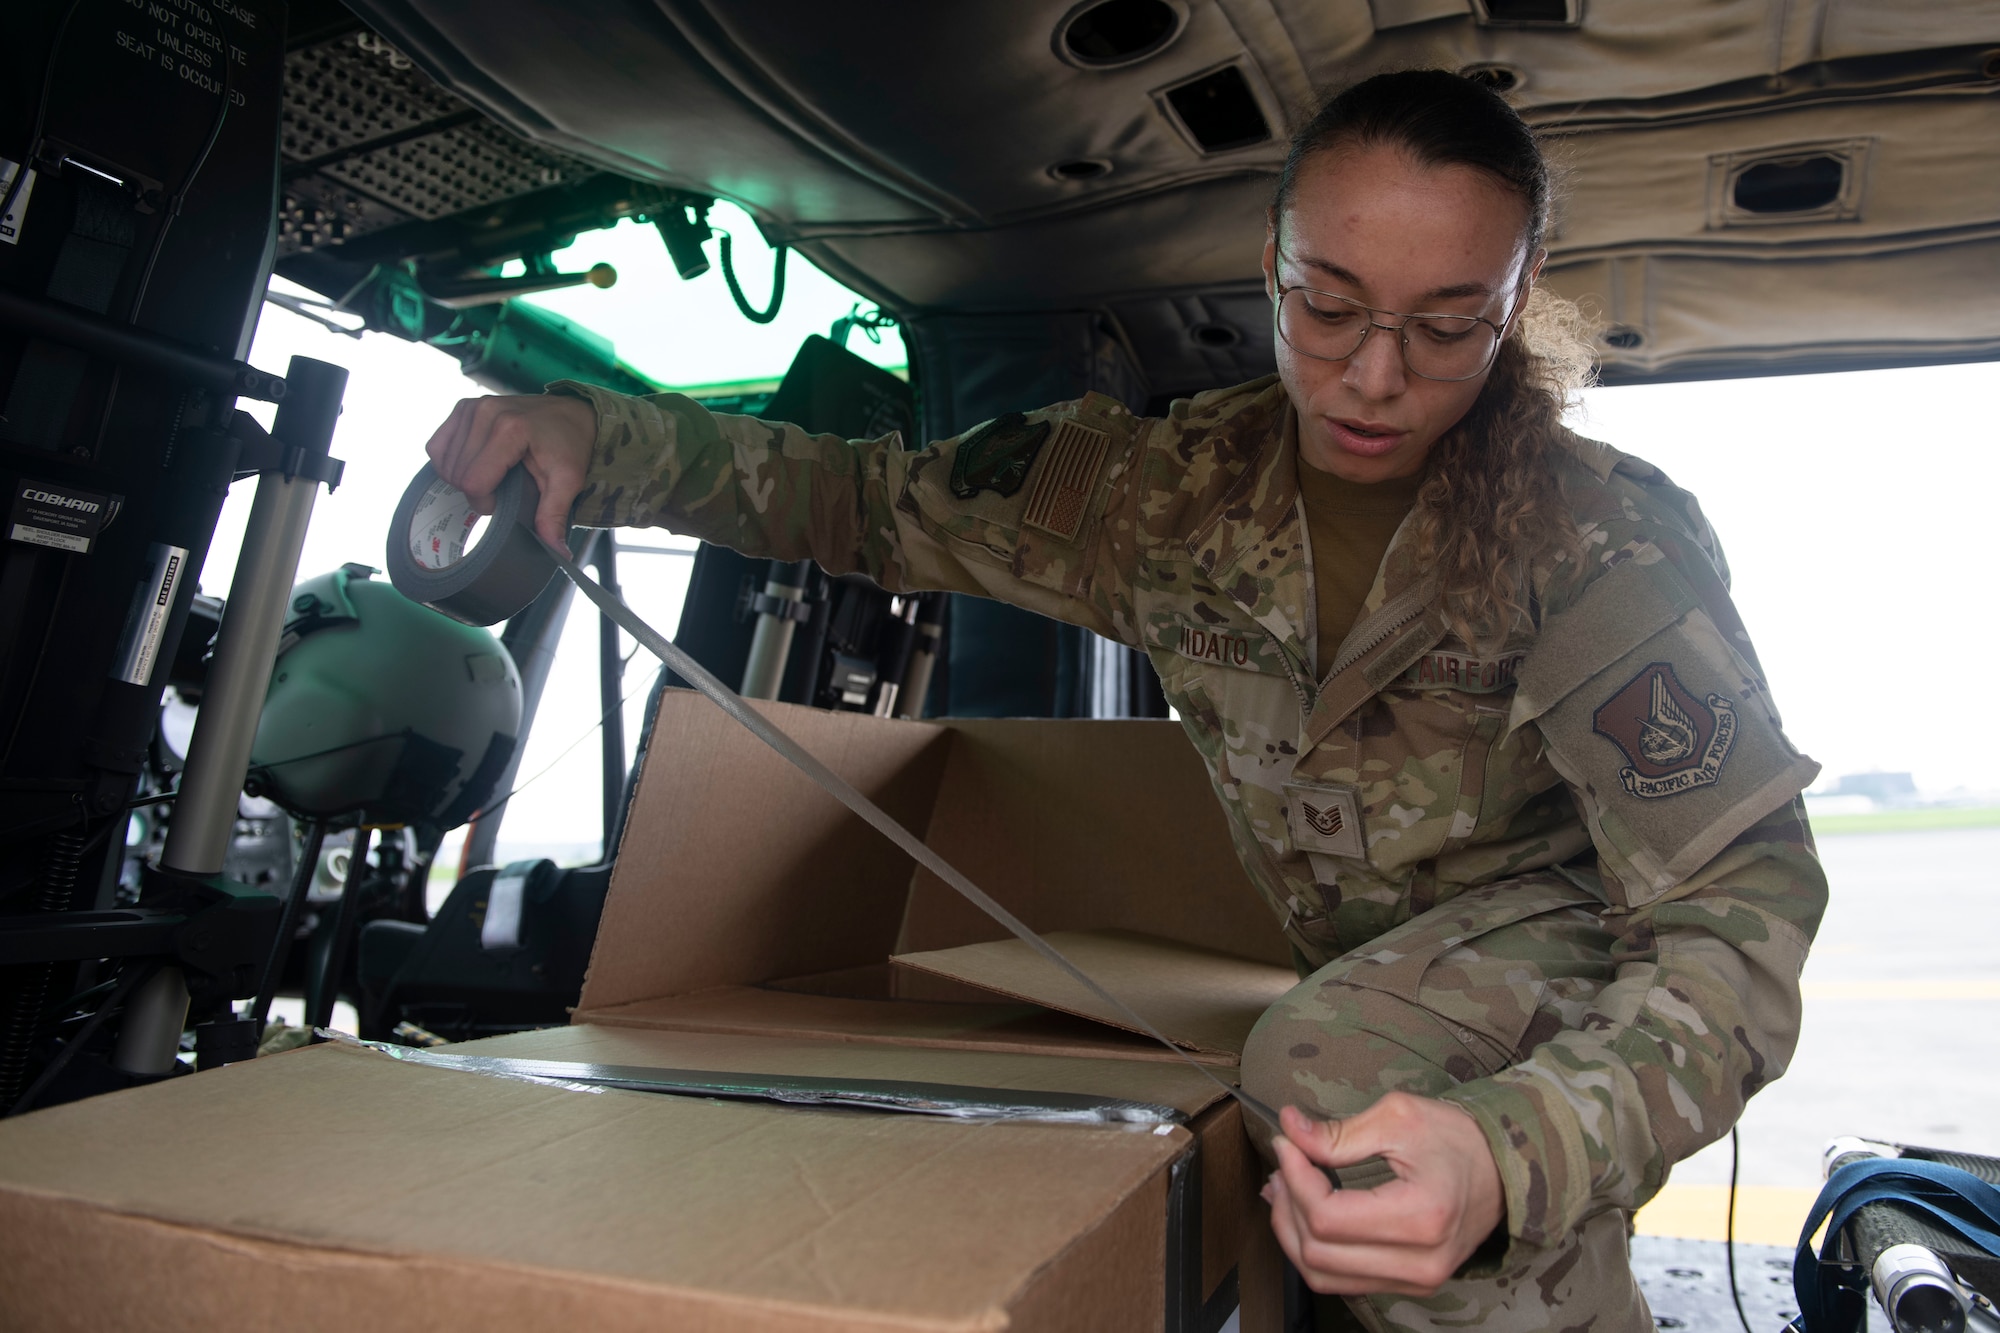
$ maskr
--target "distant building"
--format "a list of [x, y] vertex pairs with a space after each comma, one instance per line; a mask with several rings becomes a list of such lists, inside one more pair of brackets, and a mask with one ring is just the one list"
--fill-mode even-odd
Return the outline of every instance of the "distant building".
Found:
[[1881, 805], [1890, 805], [1914, 802], [1918, 796], [1917, 788], [1909, 772], [1874, 772], [1843, 775], [1825, 795], [1865, 797]]

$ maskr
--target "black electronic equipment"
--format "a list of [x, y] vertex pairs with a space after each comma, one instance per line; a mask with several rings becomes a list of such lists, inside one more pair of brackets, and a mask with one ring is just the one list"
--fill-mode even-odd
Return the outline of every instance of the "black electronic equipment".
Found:
[[[894, 597], [860, 575], [832, 579], [811, 565], [751, 559], [705, 544], [697, 557], [676, 641], [726, 681], [742, 680], [750, 693], [832, 708], [922, 716], [924, 700], [904, 692], [905, 677], [919, 650], [934, 656], [943, 596]], [[818, 335], [805, 339], [773, 397], [755, 415], [848, 439], [871, 439], [897, 432], [907, 448], [918, 434], [915, 398], [907, 382]], [[758, 655], [752, 648], [759, 621], [772, 619], [792, 622], [788, 651], [777, 654], [774, 689], [760, 689], [751, 681]], [[770, 587], [795, 588], [796, 598], [773, 597]]]
[[[218, 514], [233, 477], [278, 463], [284, 451], [235, 408], [238, 395], [279, 399], [286, 383], [244, 365], [274, 254], [285, 7], [281, 0], [211, 0], [201, 5], [132, 4], [122, 0], [21, 0], [0, 10], [0, 394], [0, 470], [10, 508], [0, 559], [0, 1114], [8, 1111], [71, 1029], [63, 997], [110, 989], [116, 958], [173, 958], [199, 997], [246, 994], [244, 958], [268, 932], [275, 899], [162, 883], [151, 914], [112, 911], [130, 803], [170, 676], [198, 669], [201, 646], [181, 642]], [[318, 461], [293, 453], [293, 470], [329, 477], [323, 453], [345, 374], [327, 366], [321, 393], [294, 404], [291, 435], [320, 434]], [[137, 979], [136, 960], [119, 974], [120, 999]], [[208, 943], [207, 967], [190, 955], [198, 934]]]

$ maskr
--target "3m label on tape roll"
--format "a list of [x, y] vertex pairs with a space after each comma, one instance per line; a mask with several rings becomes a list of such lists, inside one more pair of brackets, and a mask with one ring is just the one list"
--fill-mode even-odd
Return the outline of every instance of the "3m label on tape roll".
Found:
[[557, 572], [557, 566], [531, 529], [540, 494], [531, 477], [520, 467], [510, 471], [494, 495], [494, 512], [484, 524], [467, 496], [426, 465], [411, 482], [398, 505], [387, 544], [386, 561], [392, 584], [405, 595], [470, 625], [489, 626], [516, 615], [538, 596]]
[[422, 491], [415, 508], [408, 536], [411, 557], [419, 567], [433, 571], [442, 571], [463, 558], [480, 518], [463, 493], [441, 478], [434, 478]]

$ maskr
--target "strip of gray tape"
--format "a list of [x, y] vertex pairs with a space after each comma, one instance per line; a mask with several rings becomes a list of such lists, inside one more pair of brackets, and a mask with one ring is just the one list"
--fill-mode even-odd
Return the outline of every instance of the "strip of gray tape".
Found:
[[1080, 1094], [871, 1079], [846, 1079], [613, 1065], [586, 1062], [476, 1056], [374, 1043], [365, 1043], [404, 1062], [479, 1074], [676, 1095], [866, 1109], [964, 1119], [998, 1119], [1083, 1124], [1178, 1125], [1186, 1123], [1184, 1114], [1169, 1106]]
[[680, 648], [658, 633], [560, 551], [545, 547], [564, 573], [605, 614], [716, 705], [939, 878], [1064, 973], [1199, 1072], [1276, 1133], [1282, 1133], [1276, 1113], [1261, 1100], [1218, 1077], [1117, 996], [1112, 994], [873, 802], [755, 710]]

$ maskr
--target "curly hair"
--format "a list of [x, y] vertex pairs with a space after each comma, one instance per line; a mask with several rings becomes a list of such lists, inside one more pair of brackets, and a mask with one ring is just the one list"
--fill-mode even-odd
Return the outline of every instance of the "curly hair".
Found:
[[[1419, 560], [1437, 576], [1446, 614], [1454, 632], [1470, 644], [1491, 644], [1504, 638], [1517, 618], [1528, 613], [1533, 569], [1573, 547], [1575, 535], [1560, 481], [1559, 462], [1569, 437], [1561, 419], [1593, 372], [1594, 359], [1585, 318], [1572, 303], [1536, 287], [1501, 345], [1481, 392], [1465, 416], [1432, 447], [1416, 503]], [[1378, 75], [1345, 89], [1322, 104], [1291, 140], [1271, 210], [1273, 225], [1290, 204], [1304, 163], [1332, 149], [1394, 146], [1424, 166], [1463, 165], [1484, 173], [1520, 196], [1527, 209], [1526, 254], [1537, 255], [1547, 231], [1555, 192], [1553, 171], [1529, 127], [1496, 91], [1444, 70], [1412, 70]]]
[[1433, 446], [1415, 504], [1418, 559], [1436, 576], [1450, 627], [1470, 645], [1497, 645], [1518, 618], [1530, 615], [1529, 590], [1535, 565], [1572, 552], [1577, 537], [1561, 483], [1559, 464], [1571, 438], [1561, 419], [1595, 369], [1586, 319], [1573, 303], [1537, 287], [1501, 347], [1481, 393], [1464, 417]]

